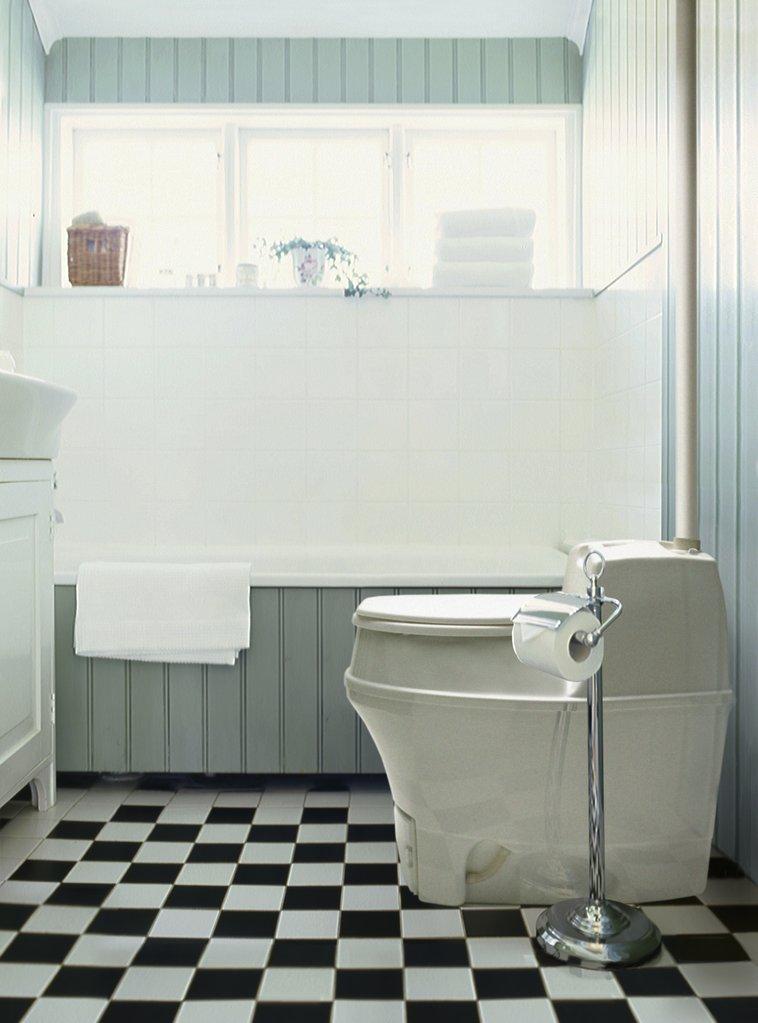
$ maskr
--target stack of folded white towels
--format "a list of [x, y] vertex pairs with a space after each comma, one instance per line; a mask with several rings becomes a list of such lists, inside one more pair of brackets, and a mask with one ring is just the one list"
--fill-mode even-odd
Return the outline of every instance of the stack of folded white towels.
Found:
[[518, 290], [530, 288], [533, 276], [533, 235], [536, 217], [534, 210], [522, 208], [506, 208], [483, 210], [455, 211], [441, 213], [438, 219], [438, 235], [433, 283], [437, 287], [490, 287], [495, 286]]

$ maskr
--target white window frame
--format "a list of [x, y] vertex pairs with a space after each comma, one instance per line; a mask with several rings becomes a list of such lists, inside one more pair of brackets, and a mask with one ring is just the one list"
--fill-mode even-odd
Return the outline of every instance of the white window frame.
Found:
[[66, 286], [64, 236], [68, 211], [63, 170], [72, 170], [74, 131], [85, 129], [189, 131], [210, 131], [216, 133], [219, 147], [219, 187], [223, 196], [219, 246], [220, 282], [232, 286], [237, 262], [244, 261], [246, 231], [243, 197], [243, 141], [247, 133], [285, 133], [290, 130], [349, 133], [381, 130], [387, 132], [387, 250], [390, 256], [388, 283], [397, 288], [409, 285], [404, 244], [409, 154], [406, 134], [415, 131], [503, 130], [507, 126], [539, 127], [557, 132], [556, 152], [565, 156], [557, 172], [567, 197], [564, 264], [567, 274], [562, 286], [575, 288], [581, 284], [580, 156], [581, 150], [581, 105], [411, 105], [391, 106], [369, 105], [215, 105], [47, 104], [46, 111], [45, 180], [43, 260], [43, 284], [52, 287]]

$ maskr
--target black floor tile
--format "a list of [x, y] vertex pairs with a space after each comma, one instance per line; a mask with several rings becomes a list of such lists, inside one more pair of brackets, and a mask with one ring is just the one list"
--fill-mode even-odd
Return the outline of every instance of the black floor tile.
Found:
[[131, 804], [128, 804], [120, 806], [111, 819], [115, 822], [137, 822], [146, 823], [155, 822], [162, 812], [164, 807], [159, 805]]
[[89, 840], [94, 840], [104, 826], [102, 822], [76, 821], [61, 820], [47, 837], [58, 839]]
[[520, 911], [507, 909], [469, 909], [462, 912], [465, 931], [468, 937], [527, 937], [527, 931]]
[[220, 843], [197, 843], [193, 847], [186, 862], [197, 863], [202, 862], [206, 863], [221, 862], [236, 863], [240, 856], [242, 849], [242, 844]]
[[373, 824], [349, 824], [348, 829], [347, 838], [348, 842], [395, 842], [395, 829], [393, 825]]
[[348, 807], [323, 808], [319, 807], [305, 807], [302, 814], [301, 823], [306, 824], [335, 824], [346, 823], [348, 818]]
[[465, 939], [438, 939], [403, 939], [405, 967], [469, 967], [469, 959]]
[[745, 876], [741, 868], [731, 860], [725, 857], [714, 857], [710, 859], [708, 874], [709, 878], [730, 879], [741, 878]]
[[203, 939], [175, 938], [152, 938], [148, 937], [140, 947], [131, 965], [146, 966], [196, 966], [207, 946], [207, 941]]
[[19, 933], [5, 949], [0, 957], [0, 961], [7, 963], [62, 963], [77, 939], [77, 935], [24, 933]]
[[206, 824], [252, 824], [255, 812], [255, 807], [213, 807], [206, 819]]
[[293, 843], [297, 840], [298, 825], [277, 825], [273, 824], [269, 825], [264, 824], [260, 825], [253, 824], [249, 831], [248, 842], [261, 842], [272, 843], [276, 842]]
[[257, 1004], [253, 1017], [252, 1023], [329, 1023], [331, 1012], [331, 1003], [267, 1003], [263, 1002]]
[[479, 999], [508, 999], [545, 998], [546, 994], [540, 973], [537, 968], [509, 968], [505, 969], [477, 969], [473, 970], [476, 993]]
[[636, 969], [619, 969], [614, 975], [628, 997], [643, 996], [657, 997], [678, 996], [692, 996], [694, 993], [680, 971], [674, 967], [652, 967]]
[[141, 842], [107, 841], [95, 841], [85, 852], [82, 859], [88, 861], [131, 862], [141, 847]]
[[412, 1002], [407, 1002], [406, 1015], [407, 1023], [478, 1023], [479, 1018], [476, 1002], [444, 1002], [440, 1001], [424, 1002]]
[[348, 1000], [379, 999], [384, 1000], [403, 1000], [403, 971], [398, 969], [375, 968], [377, 969], [341, 969], [336, 972], [336, 998]]
[[552, 1003], [559, 1023], [635, 1023], [635, 1018], [625, 1000], [577, 1000], [575, 1001], [557, 1001]]
[[329, 968], [334, 967], [337, 947], [337, 941], [324, 939], [280, 939], [274, 941], [269, 957], [268, 966], [285, 967], [316, 967]]
[[367, 938], [400, 937], [400, 911], [385, 910], [371, 911], [345, 911], [341, 912], [340, 929], [340, 936], [344, 938], [357, 937]]
[[286, 889], [285, 894], [283, 908], [289, 910], [315, 910], [320, 909], [331, 910], [340, 908], [342, 891], [341, 886], [330, 886], [322, 885], [306, 886], [293, 886]]
[[386, 863], [347, 863], [345, 867], [344, 884], [369, 885], [396, 885], [398, 881], [398, 869], [396, 864]]
[[121, 883], [142, 884], [174, 884], [182, 868], [182, 864], [142, 863], [132, 863], [121, 879]]
[[5, 1023], [19, 1023], [33, 1003], [31, 999], [0, 997], [0, 1019]]
[[104, 1013], [100, 1018], [99, 1023], [173, 1023], [176, 1017], [180, 1007], [179, 1003], [165, 1002], [131, 1001], [118, 1001], [109, 1003]]
[[301, 843], [295, 846], [294, 857], [294, 862], [343, 862], [345, 854], [345, 843]]
[[164, 908], [220, 909], [228, 889], [222, 885], [212, 885], [208, 886], [196, 885], [176, 885], [171, 890], [164, 904]]
[[734, 905], [716, 906], [710, 905], [710, 909], [727, 928], [733, 933], [758, 932], [758, 905]]
[[758, 997], [727, 997], [723, 998], [704, 998], [704, 1003], [717, 1023], [754, 1023], [758, 1018]]
[[238, 999], [251, 1000], [255, 998], [263, 971], [256, 969], [241, 969], [223, 968], [221, 969], [199, 969], [195, 972], [186, 996], [186, 1000], [234, 1000]]
[[59, 882], [63, 880], [74, 866], [74, 862], [64, 861], [28, 860], [21, 864], [11, 876], [11, 880], [18, 881], [54, 881]]
[[150, 930], [159, 910], [149, 909], [101, 909], [88, 928], [88, 933], [120, 935], [146, 936]]
[[249, 938], [258, 937], [274, 937], [278, 920], [279, 912], [255, 911], [221, 911], [214, 933], [214, 937], [245, 937]]
[[45, 997], [109, 998], [120, 981], [125, 971], [123, 968], [112, 968], [77, 966], [63, 966], [53, 978], [44, 993]]
[[153, 828], [147, 837], [147, 841], [152, 842], [194, 842], [200, 831], [200, 825], [186, 824], [163, 824], [157, 823]]
[[668, 950], [677, 963], [697, 963], [735, 961], [743, 961], [749, 958], [741, 944], [730, 934], [717, 934], [695, 935], [688, 934], [684, 935], [665, 935], [663, 941], [664, 947]]
[[236, 867], [232, 883], [236, 885], [270, 885], [281, 886], [286, 885], [290, 870], [289, 864], [241, 864]]
[[20, 930], [38, 906], [25, 904], [5, 903], [0, 903], [0, 931], [13, 931]]
[[108, 884], [69, 883], [61, 883], [51, 894], [45, 902], [54, 905], [89, 906], [101, 906], [114, 887]]

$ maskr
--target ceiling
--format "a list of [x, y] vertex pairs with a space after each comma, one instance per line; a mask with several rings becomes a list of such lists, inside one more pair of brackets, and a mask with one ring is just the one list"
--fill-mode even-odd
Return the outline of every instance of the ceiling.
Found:
[[47, 51], [57, 38], [81, 36], [144, 36], [225, 37], [229, 36], [350, 37], [471, 37], [566, 36], [582, 47], [592, 0], [470, 0], [466, 4], [458, 0], [315, 0], [213, 0], [29, 0]]

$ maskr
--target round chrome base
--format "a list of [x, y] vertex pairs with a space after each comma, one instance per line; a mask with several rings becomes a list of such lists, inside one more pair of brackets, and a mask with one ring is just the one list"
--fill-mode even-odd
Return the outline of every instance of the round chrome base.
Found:
[[585, 898], [563, 901], [543, 911], [537, 922], [537, 940], [542, 949], [548, 954], [562, 961], [575, 960], [592, 967], [632, 965], [651, 958], [661, 946], [661, 936], [659, 930], [640, 909], [611, 901], [592, 903]]

